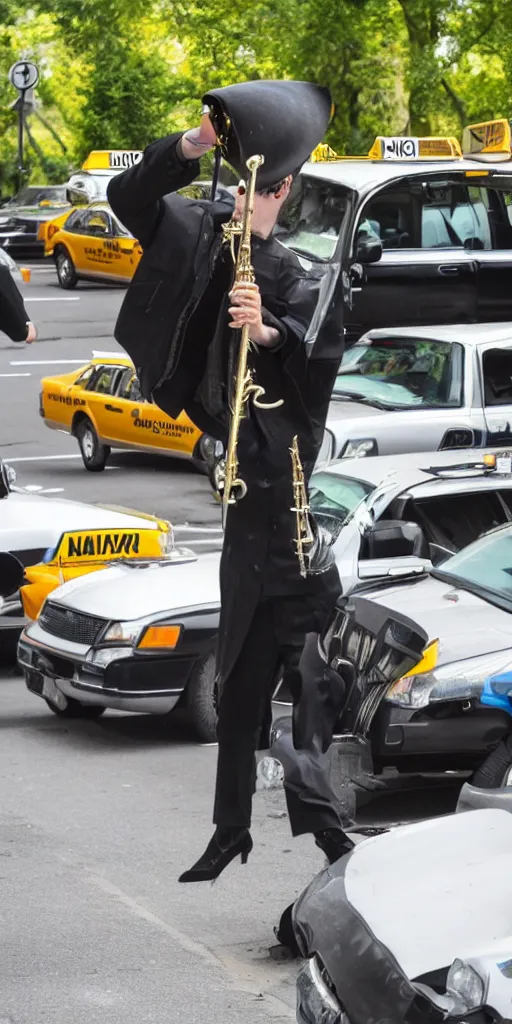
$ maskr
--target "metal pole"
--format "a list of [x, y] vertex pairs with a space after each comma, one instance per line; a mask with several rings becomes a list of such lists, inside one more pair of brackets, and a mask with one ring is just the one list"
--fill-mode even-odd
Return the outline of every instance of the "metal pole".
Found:
[[25, 175], [24, 166], [24, 117], [25, 95], [25, 90], [21, 90], [20, 92], [18, 112], [18, 164], [19, 190], [23, 187]]

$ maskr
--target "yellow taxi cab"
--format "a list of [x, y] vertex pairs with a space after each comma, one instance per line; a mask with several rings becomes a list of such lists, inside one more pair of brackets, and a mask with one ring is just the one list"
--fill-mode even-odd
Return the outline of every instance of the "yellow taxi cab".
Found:
[[[54, 259], [59, 283], [64, 290], [73, 289], [81, 279], [101, 281], [114, 284], [130, 284], [143, 252], [137, 241], [112, 212], [107, 201], [107, 186], [113, 177], [142, 159], [142, 151], [114, 151], [92, 151], [83, 163], [81, 170], [72, 175], [67, 186], [67, 195], [74, 208], [39, 226], [38, 241], [44, 243], [44, 255]], [[190, 199], [209, 199], [211, 188], [210, 182], [195, 182], [179, 191]]]
[[[116, 561], [128, 559], [146, 563], [153, 560], [160, 561], [165, 558], [171, 558], [173, 550], [173, 536], [170, 524], [162, 520], [155, 520], [157, 528], [125, 530], [105, 529], [70, 531], [63, 534], [54, 550], [49, 551], [42, 562], [25, 568], [24, 575], [25, 581], [20, 591], [25, 616], [33, 620], [37, 619], [44, 601], [51, 592], [68, 581], [89, 573], [104, 569]], [[154, 517], [144, 516], [150, 520]]]
[[115, 353], [94, 353], [89, 363], [69, 373], [43, 378], [41, 382], [40, 413], [47, 427], [70, 433], [77, 439], [85, 468], [93, 473], [104, 469], [112, 447], [190, 458], [201, 468], [206, 468], [216, 443], [196, 427], [183, 411], [176, 419], [170, 418], [155, 405], [142, 398], [134, 367], [128, 356]]
[[73, 289], [80, 279], [97, 279], [116, 284], [129, 284], [143, 252], [138, 243], [121, 224], [105, 202], [97, 202], [85, 208], [76, 208], [44, 225], [45, 256], [54, 258], [59, 284], [65, 290]]

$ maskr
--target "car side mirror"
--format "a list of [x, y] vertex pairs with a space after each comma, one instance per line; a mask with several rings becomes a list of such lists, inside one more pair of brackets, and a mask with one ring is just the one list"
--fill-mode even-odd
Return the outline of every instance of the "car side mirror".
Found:
[[24, 568], [21, 562], [12, 554], [8, 552], [0, 552], [0, 597], [9, 597], [17, 591], [23, 582], [24, 576]]
[[375, 560], [380, 558], [393, 559], [413, 556], [417, 559], [425, 559], [430, 560], [430, 552], [429, 545], [421, 527], [417, 523], [397, 520], [381, 520], [374, 523], [364, 535], [362, 539], [360, 560]]
[[380, 240], [374, 237], [367, 237], [363, 236], [358, 239], [356, 253], [356, 260], [360, 263], [364, 265], [372, 264], [377, 262], [381, 259], [383, 250], [382, 243]]

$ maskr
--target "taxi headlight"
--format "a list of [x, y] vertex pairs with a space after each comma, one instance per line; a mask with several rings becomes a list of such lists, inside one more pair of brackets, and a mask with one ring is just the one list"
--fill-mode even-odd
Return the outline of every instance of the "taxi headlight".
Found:
[[402, 677], [389, 688], [385, 698], [387, 702], [400, 707], [412, 709], [419, 709], [439, 701], [478, 699], [482, 692], [485, 680], [490, 676], [506, 669], [510, 664], [510, 651], [501, 651], [461, 661]]
[[374, 456], [378, 455], [378, 447], [376, 439], [372, 438], [361, 439], [351, 439], [347, 441], [340, 455], [341, 458], [352, 458], [368, 456]]
[[483, 979], [471, 965], [460, 959], [454, 959], [449, 971], [446, 984], [447, 992], [461, 1002], [465, 1011], [470, 1011], [478, 1009], [483, 1005], [485, 996], [485, 987]]

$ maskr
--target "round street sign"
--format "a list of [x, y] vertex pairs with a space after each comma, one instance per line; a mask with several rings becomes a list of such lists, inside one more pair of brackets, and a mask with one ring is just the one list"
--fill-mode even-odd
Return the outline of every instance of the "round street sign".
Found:
[[39, 71], [36, 65], [29, 61], [19, 61], [11, 67], [9, 74], [9, 80], [12, 85], [21, 92], [32, 88], [36, 86], [39, 79]]

